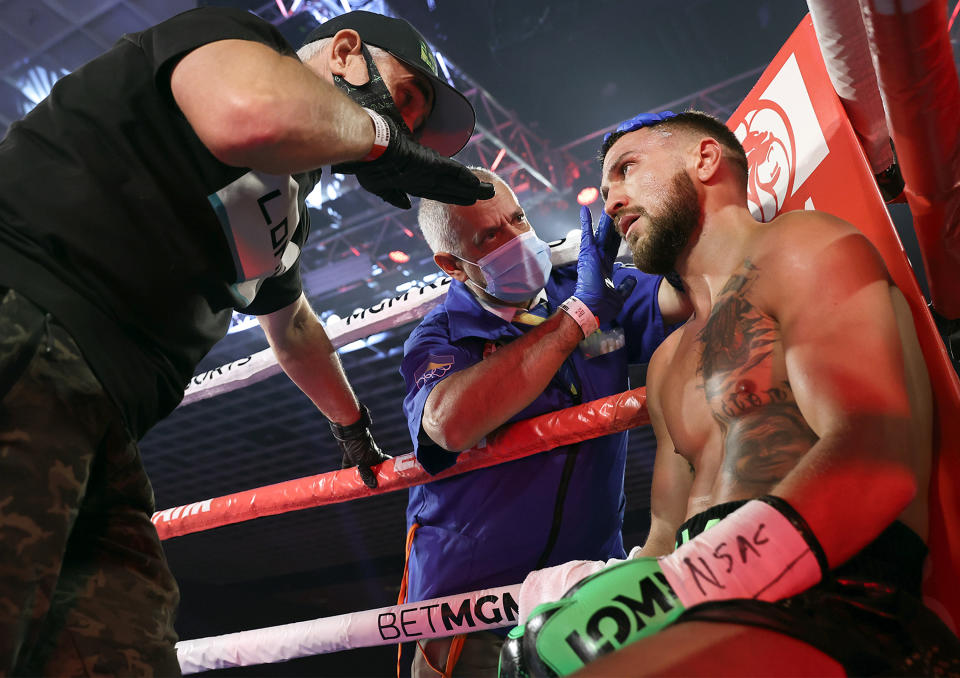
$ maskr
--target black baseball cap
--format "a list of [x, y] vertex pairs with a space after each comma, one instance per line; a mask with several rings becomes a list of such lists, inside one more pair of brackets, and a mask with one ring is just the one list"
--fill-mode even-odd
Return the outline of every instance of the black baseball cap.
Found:
[[435, 56], [422, 35], [408, 21], [371, 12], [356, 10], [333, 18], [320, 25], [309, 33], [303, 44], [331, 37], [341, 30], [352, 29], [356, 31], [363, 42], [383, 49], [400, 61], [426, 76], [432, 84], [434, 93], [434, 105], [426, 120], [414, 135], [420, 143], [448, 157], [454, 155], [464, 147], [473, 132], [475, 124], [475, 112], [471, 104], [462, 94], [439, 77]]

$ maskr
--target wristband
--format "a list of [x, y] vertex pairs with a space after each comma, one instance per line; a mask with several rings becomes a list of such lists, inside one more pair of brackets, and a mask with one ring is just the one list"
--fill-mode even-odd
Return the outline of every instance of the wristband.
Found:
[[386, 151], [390, 138], [390, 131], [386, 121], [381, 115], [368, 108], [362, 109], [369, 115], [374, 125], [375, 136], [373, 145], [370, 151], [361, 161], [366, 162], [374, 160], [380, 157]]
[[821, 548], [812, 533], [799, 531], [791, 518], [797, 515], [791, 508], [792, 516], [786, 514], [764, 499], [748, 502], [714, 526], [661, 559], [660, 564], [667, 579], [682, 604], [687, 608], [711, 600], [742, 598], [774, 601], [794, 595], [819, 583], [826, 573]]
[[577, 322], [581, 329], [585, 338], [588, 337], [599, 328], [599, 323], [596, 317], [586, 304], [576, 297], [572, 296], [560, 304], [559, 308], [566, 313]]

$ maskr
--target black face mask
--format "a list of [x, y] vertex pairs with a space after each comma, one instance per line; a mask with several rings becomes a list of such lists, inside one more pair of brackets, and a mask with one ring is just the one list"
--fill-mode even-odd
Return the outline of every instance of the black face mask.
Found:
[[367, 66], [369, 78], [367, 83], [359, 86], [354, 85], [338, 75], [333, 76], [334, 83], [349, 97], [359, 105], [372, 110], [393, 120], [403, 132], [412, 135], [397, 107], [370, 53], [365, 45], [361, 45], [362, 52]]

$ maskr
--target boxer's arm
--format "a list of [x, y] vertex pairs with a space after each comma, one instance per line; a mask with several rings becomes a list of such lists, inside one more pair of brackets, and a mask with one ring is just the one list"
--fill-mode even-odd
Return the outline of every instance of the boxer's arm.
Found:
[[283, 55], [260, 43], [242, 40], [221, 40], [198, 47], [182, 58], [172, 70], [170, 85], [175, 101], [204, 145], [222, 162], [276, 174], [296, 173], [335, 163], [360, 159], [370, 151], [374, 140], [374, 131], [368, 115], [331, 83], [324, 80], [295, 58]]
[[917, 481], [910, 462], [911, 455], [930, 454], [911, 439], [911, 408], [905, 374], [904, 354], [891, 299], [890, 281], [880, 256], [867, 239], [847, 223], [825, 214], [807, 213], [803, 228], [790, 230], [789, 240], [776, 245], [782, 251], [771, 298], [772, 309], [780, 325], [788, 377], [802, 415], [819, 440], [771, 493], [783, 497], [804, 517], [823, 548], [831, 567], [840, 564], [863, 548], [903, 511], [915, 494]]
[[257, 317], [282, 369], [313, 402], [328, 419], [342, 425], [349, 425], [357, 421], [360, 416], [358, 403], [343, 371], [341, 364], [320, 320], [316, 316], [305, 297], [301, 295], [294, 303], [273, 313]]
[[468, 449], [523, 409], [541, 394], [564, 361], [584, 337], [580, 327], [567, 313], [559, 311], [538, 326], [473, 366], [452, 374], [436, 385], [426, 401], [422, 418], [422, 428], [431, 439], [444, 449], [455, 452]]
[[648, 539], [635, 557], [653, 557], [665, 555], [674, 550], [677, 528], [685, 521], [690, 491], [693, 483], [693, 471], [689, 463], [677, 453], [666, 426], [660, 403], [660, 386], [662, 374], [667, 367], [664, 363], [667, 354], [679, 335], [674, 335], [654, 356], [648, 369], [646, 385], [647, 407], [657, 442], [657, 447], [651, 486], [651, 524]]
[[659, 306], [664, 323], [668, 327], [685, 321], [692, 313], [693, 307], [686, 294], [678, 290], [664, 279], [660, 283], [657, 294]]

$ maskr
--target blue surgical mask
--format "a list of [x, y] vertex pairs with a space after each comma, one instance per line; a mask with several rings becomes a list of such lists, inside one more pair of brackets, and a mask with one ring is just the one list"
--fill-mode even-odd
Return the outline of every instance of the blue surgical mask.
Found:
[[534, 298], [545, 286], [552, 268], [549, 245], [538, 238], [532, 229], [513, 238], [475, 262], [458, 257], [463, 261], [477, 265], [488, 283], [485, 288], [475, 286], [495, 298], [508, 303], [520, 303]]

